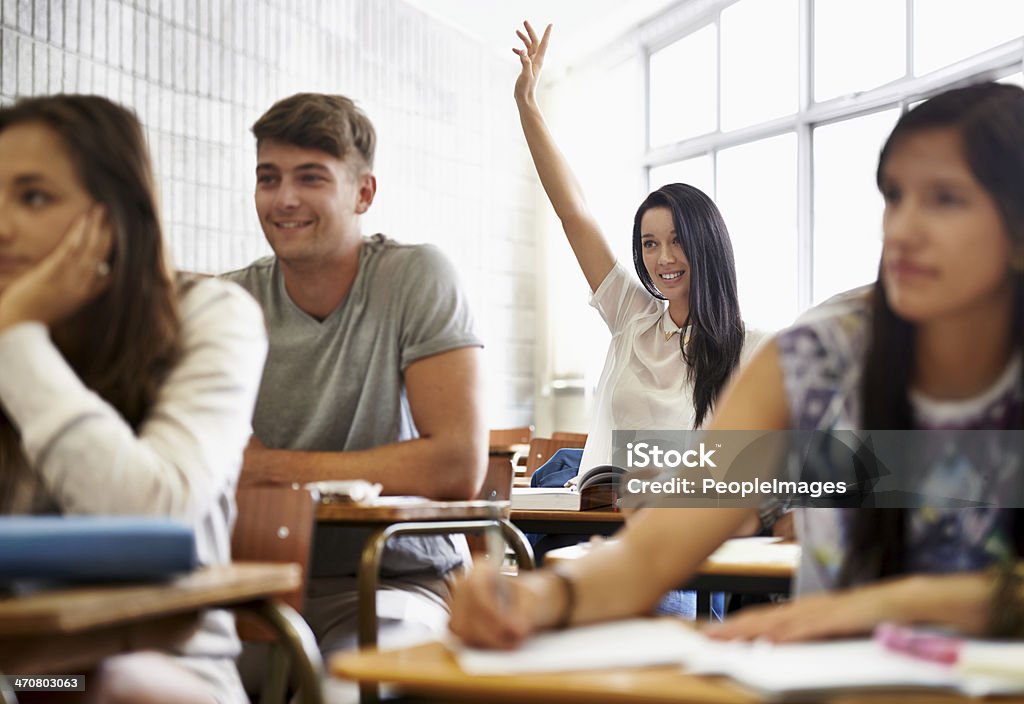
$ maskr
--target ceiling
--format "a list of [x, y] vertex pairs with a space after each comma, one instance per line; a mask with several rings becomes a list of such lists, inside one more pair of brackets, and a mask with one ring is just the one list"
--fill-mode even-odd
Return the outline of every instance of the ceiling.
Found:
[[687, 0], [404, 0], [410, 5], [438, 20], [456, 28], [504, 55], [511, 56], [511, 48], [519, 43], [514, 33], [527, 18], [538, 30], [548, 23], [554, 24], [552, 46], [548, 59], [553, 66], [562, 67], [586, 57], [666, 7]]

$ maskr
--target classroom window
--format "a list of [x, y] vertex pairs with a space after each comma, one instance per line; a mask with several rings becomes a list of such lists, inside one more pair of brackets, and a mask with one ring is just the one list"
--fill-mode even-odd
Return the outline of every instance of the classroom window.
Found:
[[649, 190], [652, 191], [666, 184], [673, 183], [684, 183], [696, 187], [713, 199], [715, 198], [714, 170], [712, 158], [709, 154], [685, 160], [651, 168], [649, 176]]
[[898, 109], [891, 109], [858, 118], [821, 126], [814, 129], [814, 197], [812, 303], [817, 304], [840, 292], [871, 282], [875, 279], [881, 251], [881, 219], [883, 203], [875, 185], [875, 175], [880, 149], [899, 116]]
[[739, 297], [744, 320], [753, 328], [773, 330], [788, 325], [797, 311], [797, 240], [796, 215], [797, 179], [795, 134], [790, 133], [723, 150], [717, 155], [717, 201], [730, 232], [735, 252]]
[[[742, 310], [751, 327], [773, 328], [790, 324], [796, 313], [835, 294], [875, 280], [881, 247], [881, 202], [873, 182], [879, 148], [901, 113], [954, 82], [995, 79], [1024, 85], [1024, 0], [859, 0], [708, 0], [701, 10], [679, 20], [675, 35], [655, 20], [648, 26], [660, 28], [656, 46], [667, 48], [650, 54], [648, 69], [649, 146], [643, 161], [651, 188], [677, 179], [701, 187], [718, 202], [733, 240]], [[700, 104], [701, 125], [682, 127], [677, 115], [658, 114], [674, 81], [668, 77], [717, 82], [702, 93], [715, 104]], [[667, 57], [689, 45], [691, 58], [676, 61], [674, 73], [667, 70]], [[667, 20], [680, 14], [681, 5], [665, 14]], [[696, 59], [695, 46], [703, 46], [703, 60]], [[705, 75], [695, 79], [693, 65]], [[713, 192], [700, 184], [715, 183]]]
[[649, 97], [650, 121], [650, 144], [656, 146], [671, 143], [716, 130], [717, 80], [715, 71], [707, 69], [716, 65], [717, 40], [715, 26], [709, 25], [652, 54], [650, 60], [650, 88]]
[[914, 0], [914, 67], [916, 75], [922, 75], [1004, 43], [1020, 37], [1024, 31], [1024, 3], [1019, 0], [972, 0], [968, 3], [961, 0]]
[[722, 85], [721, 126], [723, 131], [745, 127], [758, 122], [791, 114], [797, 111], [798, 85], [798, 65], [797, 0], [742, 0], [721, 12], [721, 81]]
[[[902, 77], [906, 72], [906, 4], [890, 0], [860, 0], [854, 3], [814, 0], [814, 99], [818, 102], [870, 89]], [[866, 36], [871, 38], [869, 45], [865, 40]]]

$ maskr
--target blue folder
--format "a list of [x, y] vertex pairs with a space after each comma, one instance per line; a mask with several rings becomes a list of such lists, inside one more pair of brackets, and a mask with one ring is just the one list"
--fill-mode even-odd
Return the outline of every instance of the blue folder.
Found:
[[159, 580], [194, 569], [197, 565], [194, 529], [184, 524], [166, 519], [141, 517], [55, 516], [0, 516], [0, 582], [31, 580], [69, 582], [145, 581]]

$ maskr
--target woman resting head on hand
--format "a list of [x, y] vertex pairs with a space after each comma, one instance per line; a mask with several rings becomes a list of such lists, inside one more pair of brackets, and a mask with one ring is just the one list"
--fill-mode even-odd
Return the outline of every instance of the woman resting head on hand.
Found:
[[[234, 491], [267, 345], [258, 307], [234, 286], [213, 280], [190, 282], [175, 279], [166, 259], [152, 171], [143, 130], [132, 112], [98, 96], [63, 95], [28, 98], [0, 110], [0, 370], [0, 512], [14, 513], [154, 515], [177, 519], [193, 525], [201, 564], [229, 563], [229, 528], [234, 512]], [[171, 654], [144, 653], [108, 659], [90, 682], [90, 697], [103, 701], [112, 691], [151, 701], [245, 701], [232, 660], [239, 647], [231, 617], [221, 611], [206, 615], [197, 635]]]

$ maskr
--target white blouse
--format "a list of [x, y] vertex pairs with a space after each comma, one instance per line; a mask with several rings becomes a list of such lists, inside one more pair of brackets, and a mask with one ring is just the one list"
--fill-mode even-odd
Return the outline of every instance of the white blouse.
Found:
[[[692, 429], [694, 425], [693, 387], [688, 378], [688, 368], [683, 359], [678, 334], [684, 334], [670, 318], [666, 303], [650, 295], [635, 275], [617, 262], [591, 297], [590, 304], [598, 310], [612, 334], [605, 364], [597, 388], [593, 418], [580, 469], [583, 473], [591, 467], [612, 462], [612, 430]], [[748, 329], [740, 362], [747, 361], [764, 335]]]

